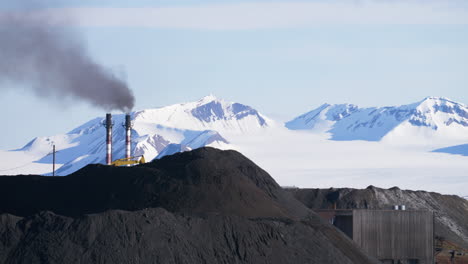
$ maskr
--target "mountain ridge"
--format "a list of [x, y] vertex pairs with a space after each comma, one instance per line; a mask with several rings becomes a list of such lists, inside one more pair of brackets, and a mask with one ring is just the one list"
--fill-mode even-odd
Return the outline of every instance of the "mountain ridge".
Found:
[[435, 97], [429, 96], [418, 102], [404, 105], [387, 107], [371, 107], [363, 108], [350, 104], [339, 104], [335, 105], [325, 104], [285, 123], [285, 127], [294, 130], [313, 130], [317, 128], [321, 131], [330, 133], [330, 139], [340, 141], [355, 140], [378, 141], [398, 141], [411, 142], [418, 138], [427, 138], [441, 140], [445, 137], [451, 137], [459, 140], [468, 138], [468, 106], [443, 97]]
[[[196, 101], [137, 111], [130, 113], [133, 125], [132, 134], [132, 156], [144, 155], [147, 161], [178, 152], [209, 146], [221, 149], [235, 149], [242, 150], [238, 138], [271, 134], [275, 130], [294, 136], [294, 130], [307, 131], [333, 141], [346, 141], [361, 140], [403, 145], [424, 146], [423, 152], [432, 151], [453, 154], [453, 149], [439, 150], [447, 147], [459, 145], [468, 141], [468, 109], [465, 105], [443, 97], [427, 97], [415, 103], [391, 107], [371, 107], [361, 108], [353, 104], [324, 104], [284, 124], [286, 128], [279, 126], [279, 122], [271, 119], [249, 106], [234, 102], [230, 102], [211, 95]], [[8, 174], [15, 174], [29, 172], [45, 174], [51, 174], [52, 153], [52, 145], [56, 145], [58, 151], [57, 160], [57, 175], [67, 175], [90, 163], [105, 163], [105, 130], [102, 125], [104, 117], [98, 117], [90, 120], [66, 133], [48, 137], [37, 137], [13, 152], [2, 152], [13, 156], [15, 161], [22, 158], [31, 162], [24, 170], [21, 162], [15, 162], [16, 166], [9, 166]], [[124, 121], [124, 114], [115, 114], [114, 119], [113, 144], [113, 159], [123, 158], [125, 152], [124, 137], [125, 131], [121, 125]]]

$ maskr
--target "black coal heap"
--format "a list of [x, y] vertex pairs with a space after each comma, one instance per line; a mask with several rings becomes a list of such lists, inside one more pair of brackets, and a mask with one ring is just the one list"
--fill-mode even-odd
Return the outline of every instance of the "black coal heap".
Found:
[[378, 263], [365, 255], [348, 239], [333, 227], [323, 222], [320, 218], [285, 191], [263, 170], [236, 151], [222, 151], [210, 148], [203, 148], [192, 151], [176, 154], [150, 163], [134, 167], [115, 167], [99, 165], [90, 165], [75, 173], [65, 177], [23, 176], [0, 176], [0, 263], [244, 263]]

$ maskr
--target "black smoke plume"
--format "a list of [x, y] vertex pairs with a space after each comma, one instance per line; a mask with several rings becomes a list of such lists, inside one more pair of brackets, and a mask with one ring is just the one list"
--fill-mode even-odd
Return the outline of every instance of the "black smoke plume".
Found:
[[0, 17], [0, 81], [4, 84], [0, 85], [0, 89], [8, 86], [4, 82], [18, 83], [31, 88], [39, 96], [60, 98], [65, 97], [84, 100], [95, 106], [110, 110], [130, 111], [134, 105], [134, 98], [132, 93], [125, 83], [119, 79], [109, 71], [94, 61], [83, 44], [77, 31], [71, 28], [51, 23], [51, 18], [47, 16], [39, 16], [32, 19], [15, 13], [2, 13]]

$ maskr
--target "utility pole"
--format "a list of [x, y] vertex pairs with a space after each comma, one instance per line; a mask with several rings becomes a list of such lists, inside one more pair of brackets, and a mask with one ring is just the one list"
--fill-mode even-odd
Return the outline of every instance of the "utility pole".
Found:
[[53, 144], [53, 151], [47, 154], [47, 156], [51, 155], [52, 153], [53, 160], [52, 169], [53, 167], [52, 176], [55, 176], [55, 171], [56, 155], [57, 151], [56, 150], [55, 142], [52, 141], [51, 143]]
[[56, 152], [55, 145], [53, 145], [53, 175], [51, 176], [55, 176], [55, 158]]

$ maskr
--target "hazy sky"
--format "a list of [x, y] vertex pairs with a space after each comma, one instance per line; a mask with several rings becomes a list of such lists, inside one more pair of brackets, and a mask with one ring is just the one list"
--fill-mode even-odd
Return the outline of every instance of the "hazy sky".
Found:
[[[40, 9], [19, 7], [12, 3], [0, 3], [1, 12], [24, 12], [24, 18], [33, 19], [45, 15], [53, 17], [52, 26], [68, 27], [74, 24], [83, 35], [83, 40], [96, 60], [127, 80], [136, 98], [136, 110], [195, 100], [211, 93], [221, 98], [250, 105], [267, 115], [284, 119], [291, 119], [324, 103], [352, 103], [362, 106], [400, 105], [418, 101], [427, 96], [444, 96], [463, 103], [468, 103], [468, 1], [377, 1], [323, 0], [294, 2], [290, 1], [157, 1], [64, 0], [48, 1]], [[106, 114], [103, 110], [66, 98], [45, 99], [37, 97], [26, 87], [0, 81], [2, 88], [0, 99], [3, 114], [0, 150], [20, 147], [36, 136], [44, 136], [67, 132], [91, 118]]]

